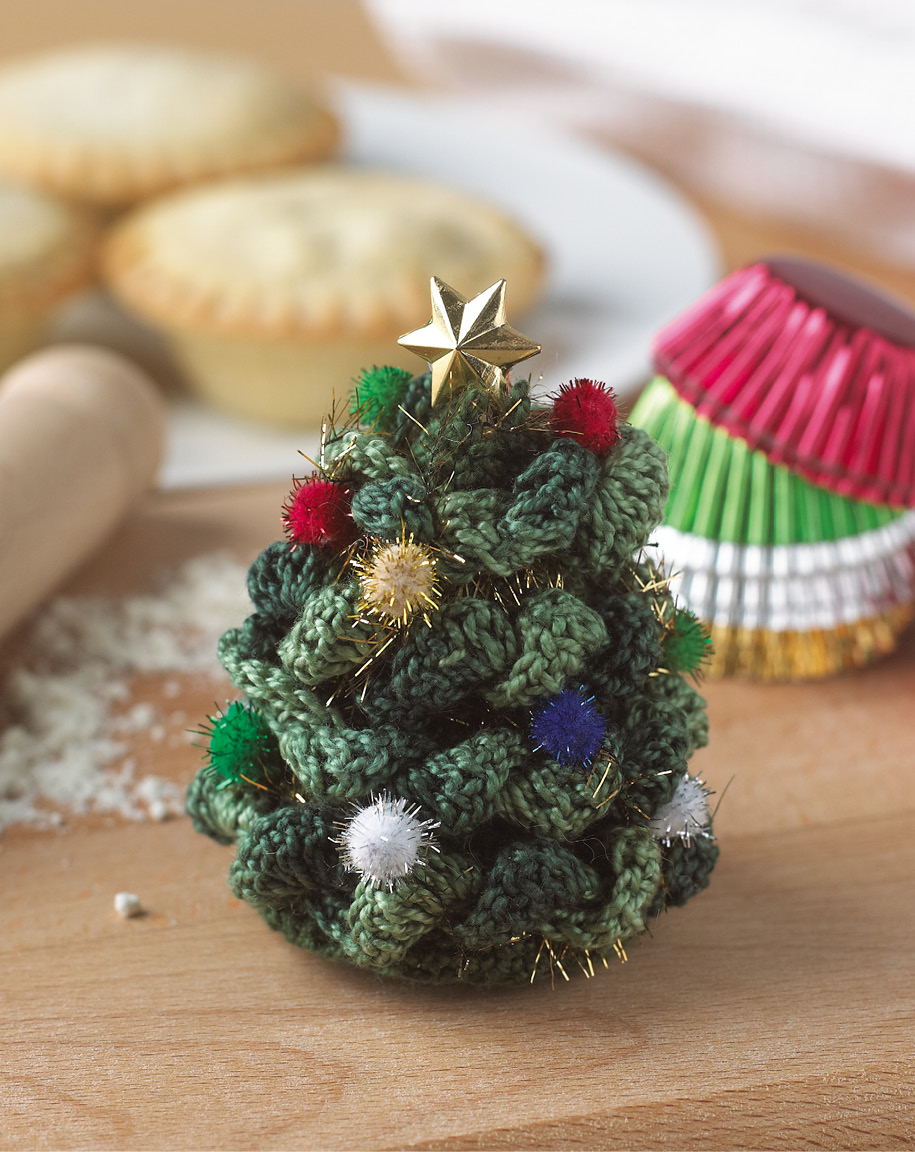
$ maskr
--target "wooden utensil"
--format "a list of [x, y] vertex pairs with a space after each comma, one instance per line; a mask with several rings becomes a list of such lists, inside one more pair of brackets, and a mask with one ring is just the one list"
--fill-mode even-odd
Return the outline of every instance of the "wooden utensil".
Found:
[[154, 385], [140, 369], [121, 356], [97, 347], [70, 345], [38, 352], [13, 367], [0, 379], [0, 637], [39, 602], [110, 534], [137, 498], [152, 482], [162, 456], [164, 437], [164, 405]]

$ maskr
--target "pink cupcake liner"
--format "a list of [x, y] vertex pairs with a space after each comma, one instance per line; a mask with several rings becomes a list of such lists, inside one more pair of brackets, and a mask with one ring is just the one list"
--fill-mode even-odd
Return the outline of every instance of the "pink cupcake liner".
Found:
[[700, 414], [777, 462], [793, 468], [810, 481], [850, 498], [897, 507], [915, 507], [915, 316], [866, 287], [819, 265], [779, 258], [743, 268], [723, 280], [657, 337], [654, 352], [657, 369]]

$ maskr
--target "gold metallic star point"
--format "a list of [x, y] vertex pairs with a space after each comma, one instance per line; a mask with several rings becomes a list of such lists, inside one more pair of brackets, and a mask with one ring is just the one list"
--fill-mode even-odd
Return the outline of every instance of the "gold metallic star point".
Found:
[[443, 394], [447, 395], [473, 384], [494, 388], [506, 385], [506, 372], [513, 365], [539, 353], [542, 347], [508, 325], [505, 318], [505, 279], [501, 280], [469, 300], [434, 275], [431, 279], [432, 317], [428, 325], [400, 337], [398, 344], [417, 354], [430, 365], [433, 403]]

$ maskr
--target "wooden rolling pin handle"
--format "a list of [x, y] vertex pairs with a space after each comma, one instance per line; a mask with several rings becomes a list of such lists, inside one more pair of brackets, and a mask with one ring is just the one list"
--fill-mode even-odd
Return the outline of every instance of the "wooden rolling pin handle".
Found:
[[0, 381], [0, 637], [51, 591], [108, 536], [153, 479], [161, 459], [164, 440], [164, 405], [155, 387], [140, 369], [119, 355], [90, 346], [60, 346], [34, 354], [10, 369]]

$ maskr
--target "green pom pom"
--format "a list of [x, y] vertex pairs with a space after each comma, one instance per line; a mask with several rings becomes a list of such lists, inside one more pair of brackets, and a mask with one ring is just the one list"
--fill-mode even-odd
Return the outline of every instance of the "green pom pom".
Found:
[[673, 619], [662, 640], [662, 646], [666, 663], [671, 671], [685, 674], [696, 673], [709, 659], [713, 653], [710, 636], [705, 626], [692, 612], [679, 608], [674, 614]]
[[277, 742], [260, 711], [246, 702], [237, 701], [230, 704], [225, 712], [208, 718], [212, 727], [204, 733], [208, 736], [208, 755], [210, 772], [222, 779], [219, 787], [233, 786], [265, 789], [271, 786], [271, 768], [282, 764]]
[[409, 371], [393, 366], [372, 366], [361, 373], [352, 397], [351, 412], [359, 415], [363, 422], [381, 431], [393, 430], [399, 407], [403, 401], [408, 386], [413, 377]]

